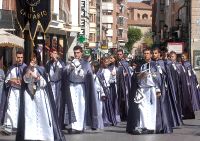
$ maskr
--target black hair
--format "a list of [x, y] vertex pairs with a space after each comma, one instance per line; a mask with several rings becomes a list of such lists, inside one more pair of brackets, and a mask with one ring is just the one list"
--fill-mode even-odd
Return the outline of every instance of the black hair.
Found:
[[143, 48], [143, 53], [146, 51], [150, 51], [150, 53], [152, 53], [151, 49], [148, 47], [144, 49]]
[[123, 49], [118, 49], [117, 52], [122, 52], [124, 55], [124, 53]]
[[16, 54], [24, 54], [24, 53], [23, 49], [21, 49], [17, 51]]
[[73, 51], [78, 50], [80, 50], [80, 52], [83, 52], [83, 48], [81, 46], [77, 45], [73, 48]]
[[161, 52], [161, 51], [159, 47], [156, 47], [152, 49], [152, 51], [156, 51], [157, 50], [160, 54]]

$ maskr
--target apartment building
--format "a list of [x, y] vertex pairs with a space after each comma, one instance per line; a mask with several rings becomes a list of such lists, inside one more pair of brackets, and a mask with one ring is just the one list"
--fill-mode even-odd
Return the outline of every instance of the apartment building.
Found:
[[97, 21], [97, 5], [96, 0], [89, 0], [89, 19], [90, 23], [89, 34], [89, 48], [95, 48], [97, 43], [97, 23], [96, 25]]
[[127, 0], [118, 0], [117, 2], [116, 9], [117, 23], [116, 28], [117, 26], [117, 46], [118, 48], [122, 48], [126, 45], [125, 44], [128, 40], [127, 36], [128, 26], [128, 7]]
[[127, 41], [127, 0], [102, 0], [102, 42], [103, 40], [102, 44], [105, 46], [108, 46], [108, 48], [115, 48], [124, 47], [124, 46]]

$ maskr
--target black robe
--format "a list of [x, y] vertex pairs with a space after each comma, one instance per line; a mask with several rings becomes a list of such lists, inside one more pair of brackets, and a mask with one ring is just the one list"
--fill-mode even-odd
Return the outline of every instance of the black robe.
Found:
[[168, 95], [169, 101], [170, 105], [169, 103], [169, 108], [171, 112], [171, 116], [172, 118], [171, 123], [172, 127], [176, 127], [182, 125], [182, 121], [181, 114], [179, 108], [180, 110], [176, 97], [176, 90], [177, 88], [174, 82], [172, 77], [173, 77], [172, 73], [171, 72], [171, 64], [172, 62], [168, 60], [165, 60], [164, 63], [165, 63], [166, 75], [166, 84], [167, 82], [166, 92]]
[[[191, 99], [189, 95], [189, 88], [187, 84], [187, 81], [186, 76], [184, 72], [182, 64], [175, 62], [172, 63], [168, 64], [169, 70], [171, 74], [172, 81], [171, 83], [172, 85], [173, 83], [176, 96], [177, 107], [183, 119], [191, 119], [195, 118], [194, 113], [192, 108]], [[175, 65], [175, 69], [174, 67]]]
[[137, 75], [139, 74], [135, 73], [140, 71], [140, 66], [139, 66], [137, 67], [136, 67], [132, 76], [131, 81], [131, 90], [129, 94], [128, 100], [129, 104], [128, 115], [127, 119], [126, 132], [129, 133], [133, 133], [135, 129], [138, 125], [140, 118], [140, 112], [138, 106], [138, 104], [134, 102], [134, 97], [135, 99], [136, 92], [139, 87], [138, 82], [139, 81]]
[[[128, 99], [131, 88], [131, 73], [129, 69], [129, 63], [124, 60], [122, 60], [118, 62], [117, 77], [117, 86], [118, 100], [119, 108], [121, 119], [122, 120], [126, 120], [127, 118], [129, 105], [128, 104]], [[125, 72], [128, 74], [124, 75], [124, 73]]]
[[55, 85], [56, 92], [55, 97], [55, 102], [58, 114], [58, 116], [60, 123], [61, 127], [64, 125], [62, 123], [63, 119], [63, 109], [64, 107], [63, 102], [63, 98], [62, 91], [63, 93], [62, 86], [63, 81], [62, 81], [64, 73], [63, 74], [63, 69], [65, 65], [63, 61], [62, 60], [58, 60], [59, 63], [61, 64], [62, 68], [57, 67], [55, 68], [55, 72], [53, 76], [51, 78], [50, 75], [50, 71], [52, 64], [53, 66], [53, 61], [49, 61], [46, 65], [45, 67], [46, 71], [49, 76], [50, 82], [54, 83]]
[[200, 89], [198, 81], [195, 73], [190, 62], [189, 61], [186, 61], [182, 62], [182, 63], [185, 69], [185, 73], [187, 81], [189, 88], [191, 101], [192, 103], [193, 111], [197, 111], [200, 110]]
[[157, 111], [156, 128], [156, 133], [171, 133], [173, 132], [172, 125], [172, 117], [170, 107], [172, 107], [170, 100], [170, 96], [167, 92], [167, 73], [165, 67], [164, 61], [162, 60], [158, 60], [157, 59], [156, 64], [159, 74], [159, 78], [158, 76], [159, 87], [161, 91], [161, 96], [158, 96], [157, 99]]
[[[43, 67], [39, 67], [37, 66], [36, 68], [41, 76], [44, 78], [47, 84], [45, 88], [45, 91], [49, 100], [50, 112], [52, 119], [52, 123], [54, 135], [54, 141], [65, 141], [65, 139], [64, 135], [61, 130], [59, 125], [57, 113], [56, 107], [53, 95], [50, 84], [48, 81], [48, 77], [46, 73], [44, 68]], [[22, 86], [20, 98], [20, 106], [18, 122], [18, 128], [16, 136], [16, 141], [24, 141], [25, 127], [25, 103], [24, 98], [25, 90], [27, 89], [27, 85], [23, 80], [22, 85]], [[24, 71], [24, 75], [26, 72], [26, 68]]]

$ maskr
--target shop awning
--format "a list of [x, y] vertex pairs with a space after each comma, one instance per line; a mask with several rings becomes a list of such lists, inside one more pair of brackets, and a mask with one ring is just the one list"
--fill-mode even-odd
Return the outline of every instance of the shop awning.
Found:
[[24, 39], [21, 38], [17, 36], [7, 32], [1, 29], [0, 30], [0, 47], [11, 47], [24, 48]]

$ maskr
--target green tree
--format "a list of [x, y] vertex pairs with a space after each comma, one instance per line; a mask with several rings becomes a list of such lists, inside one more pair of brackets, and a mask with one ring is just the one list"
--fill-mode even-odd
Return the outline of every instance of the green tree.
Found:
[[148, 47], [152, 47], [153, 43], [152, 33], [153, 34], [151, 31], [149, 31], [144, 34], [144, 40], [143, 38], [144, 45], [145, 43]]
[[129, 53], [130, 52], [131, 52], [134, 42], [135, 43], [141, 39], [142, 37], [142, 33], [140, 29], [136, 28], [129, 27], [131, 28], [128, 29], [128, 36], [127, 34], [128, 38], [128, 41], [125, 46], [125, 47]]

